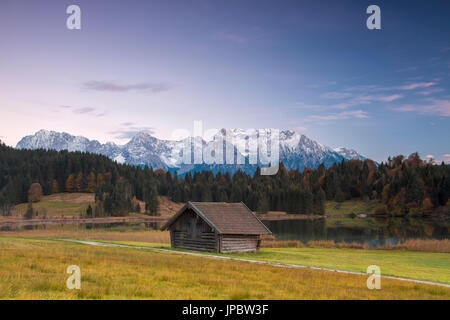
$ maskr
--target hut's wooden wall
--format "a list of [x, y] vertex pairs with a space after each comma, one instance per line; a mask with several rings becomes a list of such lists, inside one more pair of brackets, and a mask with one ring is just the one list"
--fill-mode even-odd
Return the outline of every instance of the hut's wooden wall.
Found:
[[218, 251], [218, 245], [217, 236], [214, 230], [195, 213], [191, 210], [186, 210], [174, 223], [170, 228], [171, 238], [171, 243], [172, 247], [190, 249], [188, 250], [205, 251], [209, 251], [211, 252]]
[[250, 252], [257, 251], [259, 247], [259, 235], [220, 235], [220, 252], [224, 253], [231, 252]]
[[218, 235], [214, 229], [209, 226], [206, 222], [193, 211], [188, 209], [171, 225], [170, 230], [172, 247], [181, 248], [198, 251], [221, 252], [225, 253], [232, 252], [250, 252], [257, 251], [259, 247], [260, 239], [259, 235], [242, 235], [224, 234]]

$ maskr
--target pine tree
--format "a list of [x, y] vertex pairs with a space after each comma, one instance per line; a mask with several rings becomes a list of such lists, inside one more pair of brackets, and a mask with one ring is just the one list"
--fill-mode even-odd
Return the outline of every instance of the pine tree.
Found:
[[33, 207], [31, 202], [29, 202], [27, 208], [27, 209], [24, 215], [24, 219], [27, 219], [28, 220], [33, 218], [34, 212]]
[[344, 194], [340, 188], [339, 187], [336, 191], [335, 198], [334, 196], [334, 201], [339, 202], [343, 202], [345, 200], [344, 195]]
[[325, 198], [326, 200], [325, 192], [321, 189], [318, 190], [318, 191], [314, 193], [313, 198], [313, 212], [311, 213], [315, 214], [324, 215], [325, 213]]
[[149, 188], [148, 193], [146, 204], [146, 209], [149, 211], [150, 215], [154, 215], [153, 216], [157, 215], [157, 210], [159, 205], [158, 200], [156, 187], [154, 186], [153, 186]]
[[90, 218], [91, 218], [93, 214], [93, 210], [91, 206], [92, 205], [88, 205], [87, 209], [86, 210], [86, 216]]

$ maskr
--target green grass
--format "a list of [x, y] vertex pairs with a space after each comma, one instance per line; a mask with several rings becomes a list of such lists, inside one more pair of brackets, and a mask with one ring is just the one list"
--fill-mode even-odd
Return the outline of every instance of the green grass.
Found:
[[233, 254], [230, 256], [245, 257], [260, 260], [320, 267], [349, 271], [366, 272], [368, 265], [379, 265], [382, 275], [386, 275], [416, 279], [450, 284], [450, 254], [444, 253], [418, 252], [395, 250], [372, 250], [350, 249], [301, 248], [271, 248], [269, 249], [261, 249], [260, 252], [252, 254]]
[[[368, 290], [366, 286], [366, 276], [355, 275], [304, 269], [279, 268], [236, 261], [209, 259], [199, 257], [141, 250], [131, 248], [99, 247], [52, 240], [0, 237], [0, 299], [450, 299], [450, 289], [389, 279], [382, 279], [382, 290]], [[77, 264], [81, 269], [81, 290], [70, 290], [66, 288], [67, 266]]]
[[[349, 271], [361, 272], [365, 273], [369, 265], [379, 265], [382, 275], [392, 276], [450, 284], [450, 254], [446, 253], [419, 252], [413, 251], [391, 250], [378, 250], [309, 248], [262, 248], [259, 252], [255, 253], [231, 254], [218, 254], [225, 256], [281, 263], [302, 265]], [[171, 248], [166, 244], [160, 244], [140, 242], [120, 241], [104, 241], [106, 242], [156, 248]]]
[[[95, 200], [95, 195], [91, 193], [61, 193], [57, 194], [53, 194], [48, 196], [44, 196], [41, 201], [32, 204], [35, 213], [38, 212], [37, 218], [41, 218], [46, 211], [46, 217], [62, 217], [60, 216], [68, 217], [85, 215], [88, 207], [90, 204], [94, 208]], [[23, 203], [15, 206], [14, 210], [23, 216], [28, 208], [28, 203]], [[149, 216], [142, 213], [129, 212], [128, 217], [147, 217]]]
[[[363, 202], [365, 201], [359, 200], [350, 200], [340, 203], [333, 201], [326, 201], [325, 206], [325, 211], [327, 215], [336, 215], [359, 214], [369, 214], [373, 213], [379, 207], [383, 206], [383, 204], [379, 202], [375, 201]], [[337, 206], [340, 206], [339, 209], [334, 208]]]
[[[93, 205], [94, 201], [95, 195], [91, 193], [60, 193], [58, 194], [54, 194], [42, 197], [41, 201], [33, 203], [33, 209], [39, 213], [38, 217], [42, 217], [45, 210], [47, 217], [64, 216], [77, 216], [86, 212], [86, 210], [89, 204]], [[14, 210], [23, 215], [26, 211], [29, 203], [23, 203], [15, 206]]]
[[[55, 201], [55, 202], [42, 201], [42, 202], [33, 203], [33, 209], [39, 213], [38, 217], [42, 217], [45, 208], [47, 212], [47, 217], [68, 216], [78, 216], [85, 213], [87, 208], [89, 204], [80, 203], [64, 202]], [[16, 210], [17, 210], [23, 214], [26, 212], [28, 204], [21, 204], [16, 206]]]

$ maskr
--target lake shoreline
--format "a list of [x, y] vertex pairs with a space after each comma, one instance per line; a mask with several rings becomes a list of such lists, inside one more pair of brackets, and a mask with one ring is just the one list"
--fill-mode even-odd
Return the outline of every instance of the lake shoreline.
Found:
[[12, 218], [8, 219], [0, 219], [0, 228], [7, 227], [17, 227], [28, 226], [49, 225], [74, 224], [92, 224], [90, 223], [99, 224], [124, 223], [131, 223], [129, 224], [140, 223], [163, 222], [168, 221], [168, 217], [152, 216], [147, 217], [114, 217], [92, 218], [58, 218], [36, 219], [31, 219], [27, 220], [23, 219], [16, 219]]
[[[65, 217], [52, 217], [44, 219], [24, 219], [21, 217], [0, 217], [0, 228], [4, 227], [17, 226], [49, 225], [56, 224], [65, 224], [112, 223], [134, 223], [157, 222], [163, 223], [169, 220], [171, 216], [156, 216], [134, 217], [111, 217], [83, 218], [67, 216]], [[376, 218], [423, 218], [435, 220], [445, 220], [450, 219], [450, 216], [446, 215], [429, 215], [409, 217], [410, 216], [377, 215], [373, 214], [338, 214], [328, 215], [330, 214], [320, 215], [290, 214], [275, 215], [256, 214], [257, 218], [263, 221], [305, 220], [332, 219], [359, 218], [357, 219]]]

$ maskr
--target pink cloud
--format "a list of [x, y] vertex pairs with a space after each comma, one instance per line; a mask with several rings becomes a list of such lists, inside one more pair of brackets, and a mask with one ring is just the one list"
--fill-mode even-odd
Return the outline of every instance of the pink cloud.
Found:
[[426, 100], [430, 103], [418, 105], [408, 104], [410, 105], [404, 105], [394, 109], [399, 112], [415, 112], [419, 114], [426, 115], [435, 115], [439, 116], [450, 117], [450, 100], [430, 99]]
[[370, 104], [377, 102], [391, 102], [395, 100], [403, 98], [403, 95], [399, 94], [385, 95], [367, 95], [359, 94], [353, 95], [346, 93], [333, 92], [329, 92], [324, 95], [324, 97], [329, 98], [338, 99], [348, 97], [352, 97], [346, 101], [330, 106], [336, 109], [347, 109], [351, 107]]
[[400, 87], [400, 89], [405, 90], [413, 90], [419, 88], [427, 88], [437, 84], [437, 82], [421, 82], [419, 83], [414, 83], [406, 85]]
[[313, 115], [309, 116], [304, 120], [307, 122], [323, 122], [337, 120], [345, 120], [350, 118], [354, 118], [363, 119], [369, 118], [368, 113], [362, 110], [355, 110], [353, 111], [346, 111], [338, 113], [334, 113], [326, 115]]
[[377, 100], [385, 102], [391, 102], [398, 99], [402, 98], [403, 96], [399, 94], [392, 94], [394, 95], [386, 96], [378, 97]]
[[340, 99], [350, 97], [353, 95], [349, 93], [339, 92], [328, 92], [324, 94], [323, 97], [331, 99]]
[[445, 90], [441, 88], [431, 88], [429, 89], [428, 89], [416, 92], [416, 94], [425, 95], [425, 96], [428, 95], [432, 95], [430, 94], [441, 92]]

